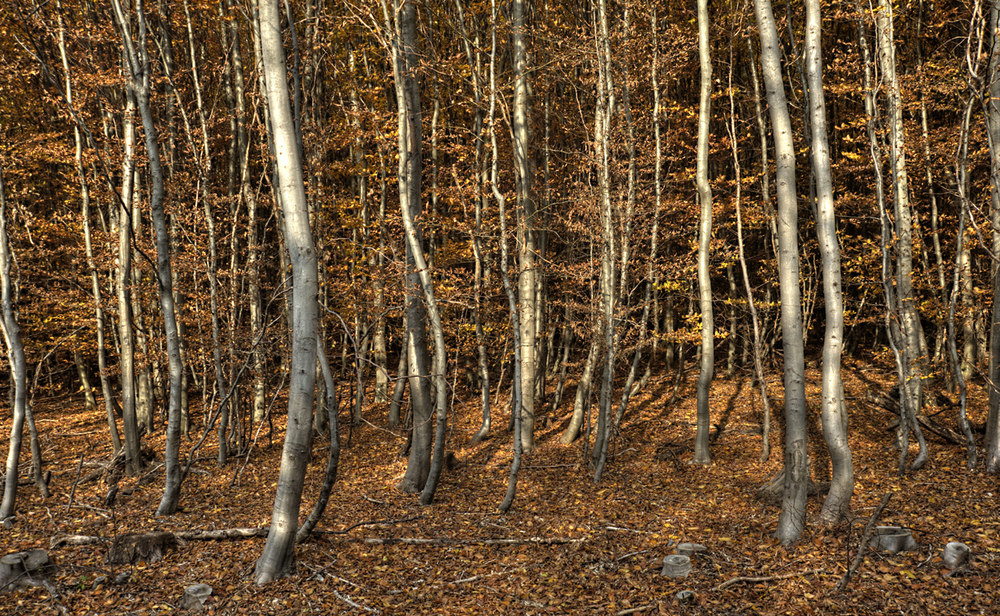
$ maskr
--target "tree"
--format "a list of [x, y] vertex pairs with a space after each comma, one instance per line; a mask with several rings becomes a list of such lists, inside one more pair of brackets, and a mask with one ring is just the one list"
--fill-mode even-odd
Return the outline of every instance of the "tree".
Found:
[[805, 391], [804, 386], [804, 352], [799, 283], [797, 200], [795, 174], [795, 158], [792, 130], [781, 70], [779, 41], [770, 0], [753, 0], [761, 45], [761, 63], [774, 137], [778, 210], [778, 266], [780, 287], [782, 344], [784, 353], [785, 419], [784, 478], [782, 505], [776, 536], [786, 545], [797, 540], [804, 528], [808, 477]]
[[287, 86], [285, 53], [283, 48], [277, 0], [265, 0], [257, 4], [260, 43], [281, 206], [284, 217], [284, 235], [292, 267], [291, 333], [292, 354], [288, 401], [288, 420], [270, 528], [263, 552], [257, 562], [253, 578], [258, 585], [288, 574], [294, 558], [294, 545], [303, 486], [310, 448], [315, 383], [318, 307], [318, 269], [309, 220], [301, 162]]
[[822, 258], [823, 291], [825, 310], [825, 331], [822, 360], [822, 394], [821, 413], [824, 435], [830, 454], [832, 473], [831, 486], [820, 517], [828, 524], [835, 524], [848, 512], [854, 485], [853, 464], [847, 436], [847, 418], [841, 374], [841, 357], [843, 342], [843, 302], [841, 284], [840, 249], [837, 233], [822, 73], [823, 68], [821, 43], [822, 23], [819, 0], [806, 0], [805, 76], [810, 93], [808, 115], [812, 133], [811, 146], [812, 166], [816, 191], [816, 231]]
[[0, 165], [0, 307], [2, 314], [0, 324], [7, 349], [7, 356], [13, 388], [12, 420], [8, 445], [8, 453], [5, 470], [5, 481], [3, 495], [0, 504], [0, 521], [5, 521], [15, 514], [16, 497], [19, 478], [18, 465], [22, 441], [23, 429], [27, 412], [27, 368], [24, 349], [14, 303], [15, 291], [11, 271], [13, 257], [7, 229], [8, 220], [6, 194], [3, 176], [3, 169]]
[[511, 43], [513, 47], [514, 88], [512, 132], [518, 208], [519, 264], [518, 290], [521, 334], [521, 439], [524, 452], [530, 454], [535, 448], [534, 431], [536, 384], [539, 360], [537, 353], [538, 337], [536, 313], [538, 298], [538, 236], [536, 207], [532, 194], [533, 172], [530, 159], [530, 124], [531, 120], [527, 77], [529, 69], [526, 37], [528, 6], [527, 0], [512, 0]]
[[697, 428], [695, 445], [694, 462], [698, 464], [710, 464], [709, 442], [710, 416], [709, 393], [714, 372], [714, 318], [710, 266], [710, 247], [712, 231], [712, 192], [708, 177], [709, 139], [709, 128], [711, 113], [712, 69], [710, 50], [708, 0], [698, 0], [698, 15], [700, 84], [696, 170], [696, 182], [700, 213], [698, 249], [698, 273], [699, 303], [701, 311], [701, 365], [697, 388]]
[[[905, 155], [905, 139], [901, 93], [896, 73], [896, 54], [892, 5], [888, 0], [879, 0], [878, 8], [875, 12], [875, 22], [878, 44], [878, 58], [886, 88], [890, 163], [893, 176], [895, 227], [896, 303], [889, 308], [899, 319], [899, 337], [896, 343], [902, 368], [899, 382], [900, 404], [904, 417], [900, 432], [906, 434], [908, 424], [917, 436], [919, 447], [919, 454], [910, 466], [915, 471], [927, 462], [927, 448], [916, 418], [922, 406], [922, 376], [920, 366], [919, 320], [913, 288], [912, 260], [913, 244], [911, 213]], [[907, 446], [903, 446], [900, 465], [905, 464]]]
[[[986, 107], [987, 133], [990, 158], [990, 175], [991, 217], [993, 236], [992, 249], [995, 255], [1000, 244], [1000, 176], [1000, 31], [1000, 0], [991, 0], [989, 4], [988, 29], [991, 43], [989, 56], [988, 81], [989, 94]], [[990, 389], [986, 436], [984, 444], [986, 451], [986, 470], [990, 473], [1000, 472], [1000, 272], [994, 263], [991, 268], [993, 296], [989, 336], [989, 377]]]
[[132, 39], [128, 26], [129, 21], [119, 0], [112, 0], [130, 73], [129, 89], [137, 102], [142, 119], [151, 180], [150, 204], [156, 236], [158, 289], [161, 304], [169, 366], [169, 405], [165, 460], [166, 476], [164, 493], [157, 511], [157, 515], [170, 515], [176, 511], [180, 490], [179, 447], [181, 416], [181, 386], [183, 367], [180, 354], [180, 345], [174, 300], [170, 255], [170, 240], [163, 207], [164, 193], [163, 171], [160, 162], [158, 133], [153, 117], [150, 101], [151, 69], [146, 40], [147, 30], [142, 0], [135, 1], [139, 33], [137, 45]]

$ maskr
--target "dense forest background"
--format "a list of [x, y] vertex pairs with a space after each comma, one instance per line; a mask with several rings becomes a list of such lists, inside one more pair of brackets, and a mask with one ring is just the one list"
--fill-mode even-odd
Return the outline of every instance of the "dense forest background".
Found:
[[[755, 429], [740, 447], [792, 469], [771, 481], [783, 510], [777, 538], [790, 545], [801, 537], [805, 504], [807, 458], [779, 437], [794, 417], [819, 416], [828, 435], [858, 419], [862, 402], [898, 414], [897, 426], [881, 435], [901, 474], [922, 472], [930, 447], [950, 447], [973, 471], [1000, 465], [1000, 373], [996, 262], [1000, 249], [1000, 58], [996, 2], [823, 2], [820, 88], [808, 63], [810, 1], [701, 3], [653, 2], [338, 2], [285, 0], [269, 23], [255, 0], [109, 2], [55, 0], [41, 3], [4, 2], [0, 11], [0, 180], [5, 339], [10, 351], [10, 401], [30, 440], [33, 480], [47, 490], [34, 416], [60, 417], [46, 399], [83, 404], [117, 477], [164, 478], [167, 491], [147, 513], [171, 514], [199, 495], [184, 488], [198, 464], [244, 465], [262, 441], [305, 419], [304, 439], [286, 447], [273, 517], [293, 510], [293, 537], [310, 447], [330, 445], [322, 505], [337, 474], [338, 439], [365, 444], [387, 429], [406, 435], [399, 489], [432, 502], [440, 472], [463, 464], [453, 450], [486, 441], [511, 452], [510, 487], [500, 509], [510, 509], [521, 461], [559, 440], [565, 465], [597, 482], [630, 451], [623, 424], [698, 393], [698, 407], [680, 434], [649, 433], [669, 445], [659, 460], [707, 462], [733, 411]], [[316, 327], [306, 403], [294, 393], [302, 383], [300, 299], [303, 227], [317, 259]], [[879, 374], [871, 401], [828, 381], [830, 328], [839, 320], [838, 343], [857, 371]], [[834, 213], [839, 246], [837, 304], [823, 290], [833, 274], [823, 252], [822, 212]], [[1, 517], [14, 519], [20, 441], [12, 428]], [[791, 350], [782, 302], [794, 286], [804, 355]], [[280, 113], [267, 91], [281, 85], [289, 107], [293, 146], [282, 150]], [[845, 489], [820, 517], [833, 527], [849, 517], [854, 474]], [[816, 101], [825, 109], [829, 182], [817, 162]], [[820, 438], [809, 437], [809, 458], [833, 460], [834, 495], [843, 459]], [[260, 584], [286, 573], [291, 561], [264, 554], [255, 573]], [[302, 209], [284, 191], [291, 150], [301, 171]], [[775, 82], [787, 102], [789, 130], [774, 130]], [[779, 263], [789, 237], [797, 240], [793, 277]], [[885, 459], [865, 448], [852, 458], [859, 470]], [[775, 18], [776, 47], [758, 26], [762, 13]], [[786, 393], [809, 374], [808, 400]], [[282, 73], [267, 73], [275, 49], [284, 53]], [[280, 23], [280, 45], [268, 47], [267, 26]], [[719, 396], [741, 382], [724, 413]], [[384, 459], [395, 459], [400, 443], [382, 445]], [[374, 472], [353, 456], [350, 473]], [[701, 362], [699, 390], [688, 381]], [[779, 155], [785, 137], [795, 160]], [[298, 486], [288, 474], [298, 456]], [[801, 502], [788, 495], [799, 482]]]

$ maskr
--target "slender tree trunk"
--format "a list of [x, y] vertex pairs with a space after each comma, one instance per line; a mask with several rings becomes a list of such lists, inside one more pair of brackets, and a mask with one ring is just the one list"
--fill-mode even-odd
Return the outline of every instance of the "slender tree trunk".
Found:
[[259, 585], [288, 574], [294, 558], [294, 546], [303, 485], [309, 456], [314, 397], [318, 310], [318, 267], [309, 222], [301, 160], [287, 87], [285, 54], [283, 49], [277, 0], [259, 2], [259, 35], [277, 172], [285, 238], [292, 264], [292, 363], [288, 399], [288, 422], [271, 522], [266, 545], [256, 565], [254, 580]]
[[770, 0], [754, 0], [761, 45], [761, 66], [769, 106], [775, 146], [778, 211], [778, 262], [781, 302], [781, 331], [784, 354], [785, 416], [784, 483], [782, 507], [775, 536], [785, 544], [795, 543], [803, 531], [808, 480], [806, 414], [804, 383], [804, 353], [799, 278], [797, 199], [795, 176], [795, 157], [791, 123], [782, 78], [778, 37]]
[[18, 466], [25, 420], [27, 413], [27, 368], [24, 350], [14, 304], [15, 293], [14, 284], [11, 278], [11, 266], [13, 258], [7, 230], [7, 214], [6, 193], [3, 176], [3, 169], [0, 167], [0, 282], [2, 318], [0, 324], [7, 349], [7, 356], [12, 378], [12, 406], [13, 414], [8, 445], [8, 453], [5, 470], [5, 484], [0, 509], [0, 521], [4, 521], [15, 515], [16, 497], [19, 477]]
[[180, 347], [173, 293], [170, 257], [170, 240], [163, 207], [164, 195], [163, 175], [159, 154], [158, 132], [153, 117], [149, 99], [152, 78], [146, 38], [147, 32], [142, 0], [136, 0], [135, 8], [138, 22], [138, 44], [134, 43], [128, 28], [128, 20], [119, 0], [112, 0], [131, 73], [130, 88], [135, 96], [143, 124], [151, 183], [150, 205], [156, 237], [158, 288], [163, 319], [169, 366], [169, 404], [165, 459], [166, 477], [165, 490], [157, 511], [157, 515], [170, 515], [176, 510], [180, 489], [179, 449], [181, 409], [180, 400], [183, 367], [180, 356]]
[[[730, 122], [727, 127], [732, 148], [735, 184], [735, 193], [734, 198], [736, 222], [738, 258], [751, 319], [754, 373], [761, 390], [762, 411], [762, 448], [760, 460], [765, 462], [770, 456], [769, 432], [770, 428], [770, 404], [763, 364], [763, 349], [759, 318], [748, 269], [744, 246], [741, 199], [742, 195], [742, 178], [736, 117], [736, 108], [732, 85], [733, 63], [733, 52], [731, 43], [728, 86], [730, 110]], [[751, 65], [755, 74], [756, 58], [751, 58]], [[766, 158], [766, 135], [763, 144], [764, 144], [764, 153], [762, 157]], [[760, 113], [758, 96], [758, 119], [762, 120]]]
[[892, 5], [888, 0], [880, 0], [875, 15], [879, 63], [886, 86], [887, 108], [890, 147], [889, 156], [893, 175], [896, 252], [896, 308], [900, 324], [900, 350], [903, 372], [899, 385], [900, 397], [908, 398], [904, 407], [911, 416], [910, 424], [916, 432], [920, 453], [910, 466], [915, 471], [927, 462], [927, 448], [915, 417], [922, 407], [922, 375], [920, 364], [919, 321], [912, 285], [912, 228], [906, 167], [901, 95], [896, 73], [895, 48]]
[[616, 242], [610, 184], [611, 150], [610, 136], [615, 108], [615, 88], [612, 73], [612, 61], [606, 0], [599, 0], [597, 5], [598, 15], [594, 27], [598, 69], [597, 105], [595, 113], [594, 141], [597, 147], [601, 240], [599, 287], [600, 291], [600, 334], [605, 355], [600, 383], [598, 416], [591, 462], [594, 467], [594, 481], [599, 482], [603, 474], [611, 428], [611, 402], [615, 361], [617, 353], [615, 324], [616, 290], [615, 268], [616, 252]]
[[513, 420], [513, 456], [506, 493], [499, 507], [500, 513], [506, 513], [512, 505], [515, 498], [518, 474], [524, 450], [522, 424], [524, 418], [520, 406], [525, 399], [533, 397], [533, 392], [523, 393], [523, 360], [522, 331], [519, 321], [524, 314], [518, 310], [516, 292], [509, 275], [509, 255], [506, 236], [506, 219], [505, 198], [499, 188], [498, 153], [496, 134], [496, 108], [497, 98], [496, 75], [496, 33], [498, 17], [498, 9], [496, 0], [491, 0], [492, 16], [489, 76], [490, 86], [490, 98], [488, 122], [491, 142], [492, 160], [490, 181], [494, 198], [497, 202], [500, 228], [500, 244], [501, 252], [499, 269], [508, 301], [509, 315], [513, 337], [514, 355], [514, 367], [511, 416]]
[[[991, 177], [991, 213], [994, 253], [1000, 240], [1000, 176], [1000, 31], [1000, 0], [991, 0], [987, 28], [991, 41], [988, 77], [989, 81], [989, 95], [986, 113], [988, 130]], [[989, 383], [990, 390], [985, 442], [987, 473], [997, 473], [1000, 469], [1000, 277], [996, 265], [991, 264], [993, 287], [993, 302], [990, 321], [989, 346]]]
[[[445, 379], [446, 361], [443, 332], [423, 248], [423, 236], [418, 219], [422, 210], [421, 195], [421, 124], [419, 84], [417, 79], [416, 8], [413, 0], [397, 0], [393, 5], [392, 16], [384, 0], [382, 6], [387, 32], [392, 38], [390, 49], [396, 90], [399, 153], [398, 182], [407, 256], [406, 291], [406, 313], [411, 401], [413, 412], [413, 436], [407, 470], [399, 488], [405, 492], [421, 492], [421, 502], [426, 505], [432, 500], [443, 460], [447, 395]], [[431, 450], [432, 436], [430, 388], [432, 379], [435, 390], [435, 409], [438, 417], [434, 425], [435, 439], [433, 457]], [[428, 316], [434, 341], [433, 365], [428, 367], [426, 330]]]
[[524, 453], [529, 454], [535, 450], [534, 432], [536, 380], [538, 375], [537, 323], [536, 319], [538, 230], [536, 209], [532, 193], [533, 172], [530, 160], [530, 112], [527, 75], [529, 71], [526, 36], [528, 12], [528, 0], [512, 0], [511, 43], [513, 47], [514, 88], [512, 131], [518, 208], [519, 265], [518, 288], [521, 337], [521, 441]]
[[325, 405], [328, 417], [327, 421], [330, 435], [330, 445], [325, 473], [317, 500], [311, 512], [296, 534], [296, 542], [300, 542], [309, 536], [324, 513], [338, 473], [340, 449], [338, 422], [338, 405], [335, 384], [322, 340], [317, 339], [317, 353], [320, 370], [324, 382], [325, 396]]
[[701, 315], [701, 365], [697, 388], [697, 427], [693, 463], [705, 465], [711, 462], [709, 447], [710, 415], [709, 393], [714, 373], [714, 314], [713, 309], [710, 264], [710, 246], [712, 231], [712, 217], [713, 213], [712, 192], [708, 176], [712, 78], [712, 69], [710, 49], [708, 0], [698, 0], [699, 59], [701, 75], [696, 172], [696, 180], [700, 214], [698, 254], [698, 280]]
[[135, 128], [134, 124], [135, 102], [130, 93], [126, 91], [125, 100], [123, 138], [124, 152], [122, 185], [119, 202], [118, 227], [118, 244], [117, 283], [119, 363], [121, 390], [122, 421], [126, 455], [126, 468], [129, 474], [134, 475], [138, 473], [142, 464], [139, 455], [139, 436], [136, 411], [136, 380], [134, 361], [134, 342], [131, 291], [132, 267], [131, 228], [133, 189], [135, 178]]
[[[91, 290], [94, 302], [98, 368], [103, 400], [113, 449], [116, 454], [122, 446], [115, 418], [114, 402], [106, 361], [104, 320], [99, 276], [94, 257], [90, 224], [90, 193], [83, 164], [83, 139], [78, 125], [74, 125], [75, 162], [78, 179], [80, 184], [81, 212], [86, 258], [91, 281]], [[65, 93], [67, 104], [73, 108], [73, 96], [61, 3], [57, 1], [57, 12], [59, 19], [59, 41], [60, 57], [65, 77]]]
[[805, 73], [810, 94], [808, 115], [812, 132], [811, 147], [812, 167], [816, 190], [816, 231], [822, 259], [822, 273], [825, 314], [825, 331], [822, 362], [822, 394], [821, 413], [824, 436], [830, 455], [832, 470], [831, 487], [823, 506], [821, 518], [826, 524], [835, 525], [848, 513], [854, 486], [853, 462], [848, 442], [847, 417], [841, 374], [841, 358], [843, 343], [843, 301], [841, 285], [840, 247], [837, 234], [822, 74], [823, 65], [821, 44], [822, 24], [819, 0], [806, 0]]
[[956, 259], [953, 287], [951, 291], [947, 318], [949, 345], [949, 351], [955, 370], [955, 377], [960, 397], [959, 424], [966, 439], [967, 467], [970, 471], [976, 467], [977, 453], [976, 443], [967, 416], [967, 390], [965, 377], [958, 361], [955, 336], [955, 307], [960, 285], [961, 258], [967, 251], [965, 247], [965, 225], [969, 209], [968, 193], [969, 183], [967, 169], [969, 128], [974, 98], [972, 93], [966, 107], [961, 126], [955, 168], [959, 200], [959, 223], [956, 239]]

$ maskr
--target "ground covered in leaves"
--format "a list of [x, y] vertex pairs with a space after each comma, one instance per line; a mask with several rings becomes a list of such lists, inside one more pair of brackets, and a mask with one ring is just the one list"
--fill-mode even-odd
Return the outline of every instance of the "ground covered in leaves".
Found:
[[[496, 512], [505, 489], [511, 455], [509, 433], [498, 428], [480, 445], [467, 445], [478, 426], [474, 396], [457, 401], [448, 443], [458, 463], [443, 476], [435, 504], [425, 507], [395, 488], [406, 467], [399, 455], [405, 434], [385, 429], [385, 408], [367, 408], [366, 423], [344, 432], [340, 477], [317, 535], [298, 546], [295, 576], [257, 588], [250, 578], [264, 539], [183, 542], [160, 560], [129, 565], [107, 565], [105, 545], [55, 547], [49, 552], [57, 565], [51, 589], [31, 588], [0, 594], [1, 614], [175, 614], [184, 587], [203, 582], [215, 590], [205, 606], [207, 614], [813, 614], [996, 614], [1000, 572], [1000, 522], [996, 478], [965, 471], [963, 449], [929, 433], [930, 461], [925, 469], [900, 478], [890, 415], [868, 401], [889, 389], [873, 376], [886, 372], [858, 362], [844, 367], [857, 479], [851, 519], [834, 529], [814, 525], [822, 497], [810, 498], [810, 525], [797, 545], [782, 548], [772, 537], [779, 509], [759, 500], [755, 492], [780, 470], [780, 421], [776, 421], [771, 460], [760, 462], [760, 398], [747, 375], [718, 379], [712, 394], [713, 422], [717, 424], [710, 467], [689, 465], [694, 436], [694, 379], [689, 374], [672, 405], [673, 375], [665, 375], [637, 398], [612, 446], [613, 454], [601, 483], [594, 485], [581, 442], [566, 447], [557, 442], [568, 411], [541, 410], [539, 449], [524, 461], [514, 508], [505, 516]], [[100, 413], [84, 411], [76, 399], [65, 398], [35, 405], [44, 456], [52, 475], [52, 498], [42, 501], [32, 485], [21, 486], [16, 524], [0, 534], [3, 553], [49, 545], [52, 538], [67, 534], [99, 535], [109, 540], [129, 532], [204, 530], [268, 525], [283, 433], [276, 431], [269, 447], [266, 431], [250, 454], [220, 470], [207, 448], [184, 484], [181, 513], [165, 519], [153, 516], [162, 488], [162, 469], [150, 483], [124, 477], [114, 506], [105, 506], [106, 485], [100, 480], [79, 484], [67, 509], [73, 483], [111, 457]], [[880, 523], [910, 527], [921, 549], [899, 555], [869, 554], [845, 592], [834, 589], [857, 550], [862, 529], [883, 496], [894, 492]], [[661, 559], [685, 540], [707, 545], [685, 580], [660, 576]], [[967, 543], [974, 553], [971, 568], [948, 576], [940, 560], [941, 548], [952, 539]], [[328, 440], [317, 437], [302, 515], [312, 506], [327, 455]], [[817, 417], [810, 446], [817, 481], [827, 472]], [[957, 408], [938, 396], [935, 420], [954, 425]], [[981, 390], [969, 400], [973, 422], [983, 424], [986, 402]], [[818, 371], [809, 372], [810, 400], [818, 401]], [[689, 588], [694, 601], [681, 605], [674, 595]], [[770, 382], [770, 392], [781, 392], [777, 373]]]

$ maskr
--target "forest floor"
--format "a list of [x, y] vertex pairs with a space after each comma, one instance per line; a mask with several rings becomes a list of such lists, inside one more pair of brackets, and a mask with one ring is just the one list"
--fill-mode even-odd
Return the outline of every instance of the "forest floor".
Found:
[[[295, 576], [257, 588], [251, 576], [264, 539], [183, 542], [157, 562], [122, 565], [106, 564], [107, 545], [53, 547], [55, 597], [42, 587], [0, 594], [0, 614], [163, 614], [176, 612], [183, 588], [201, 582], [215, 589], [205, 606], [207, 614], [937, 614], [1000, 614], [1000, 523], [997, 478], [965, 471], [964, 449], [929, 433], [930, 460], [923, 470], [900, 477], [890, 415], [868, 400], [889, 390], [882, 367], [851, 361], [844, 365], [857, 481], [850, 520], [833, 529], [816, 523], [822, 496], [809, 498], [809, 523], [799, 543], [785, 549], [773, 539], [779, 508], [760, 501], [755, 492], [781, 469], [780, 418], [776, 417], [770, 460], [761, 463], [760, 400], [748, 374], [718, 378], [712, 392], [713, 422], [724, 426], [713, 442], [711, 466], [689, 465], [695, 430], [694, 372], [689, 372], [672, 406], [673, 373], [652, 382], [630, 407], [601, 484], [593, 483], [581, 442], [565, 447], [557, 442], [573, 399], [566, 399], [556, 418], [539, 420], [538, 450], [523, 462], [514, 508], [504, 516], [496, 512], [505, 490], [511, 455], [505, 412], [488, 440], [473, 447], [467, 444], [478, 426], [476, 397], [457, 400], [448, 442], [458, 463], [444, 474], [432, 507], [395, 489], [405, 469], [403, 431], [385, 430], [385, 408], [366, 409], [367, 423], [343, 431], [340, 476], [317, 535], [298, 546]], [[248, 458], [217, 469], [210, 438], [183, 487], [181, 512], [165, 519], [153, 516], [162, 490], [162, 471], [144, 485], [126, 476], [114, 506], [103, 505], [108, 486], [99, 480], [78, 485], [70, 509], [66, 509], [82, 455], [84, 477], [111, 456], [100, 412], [85, 412], [78, 396], [35, 403], [44, 457], [52, 474], [52, 497], [43, 502], [32, 484], [19, 488], [19, 515], [12, 530], [0, 530], [0, 552], [50, 547], [50, 539], [69, 533], [113, 538], [130, 532], [204, 530], [268, 525], [283, 433], [263, 434]], [[844, 592], [834, 588], [855, 555], [863, 528], [885, 493], [894, 493], [879, 522], [911, 528], [920, 550], [893, 555], [870, 552]], [[683, 540], [704, 544], [708, 551], [693, 558], [694, 569], [686, 579], [660, 576], [661, 559]], [[966, 542], [974, 553], [972, 567], [949, 576], [940, 559], [941, 548], [951, 540]], [[328, 453], [328, 440], [317, 437], [303, 504], [303, 517], [312, 506]], [[816, 480], [825, 480], [824, 445], [814, 416], [810, 446]], [[978, 389], [969, 395], [973, 423], [985, 422], [985, 393]], [[954, 426], [958, 409], [937, 396], [936, 421]], [[811, 414], [817, 414], [819, 375], [814, 367], [807, 375]], [[688, 588], [696, 594], [692, 603], [678, 604], [674, 595]], [[770, 393], [781, 392], [779, 374], [770, 377]]]

